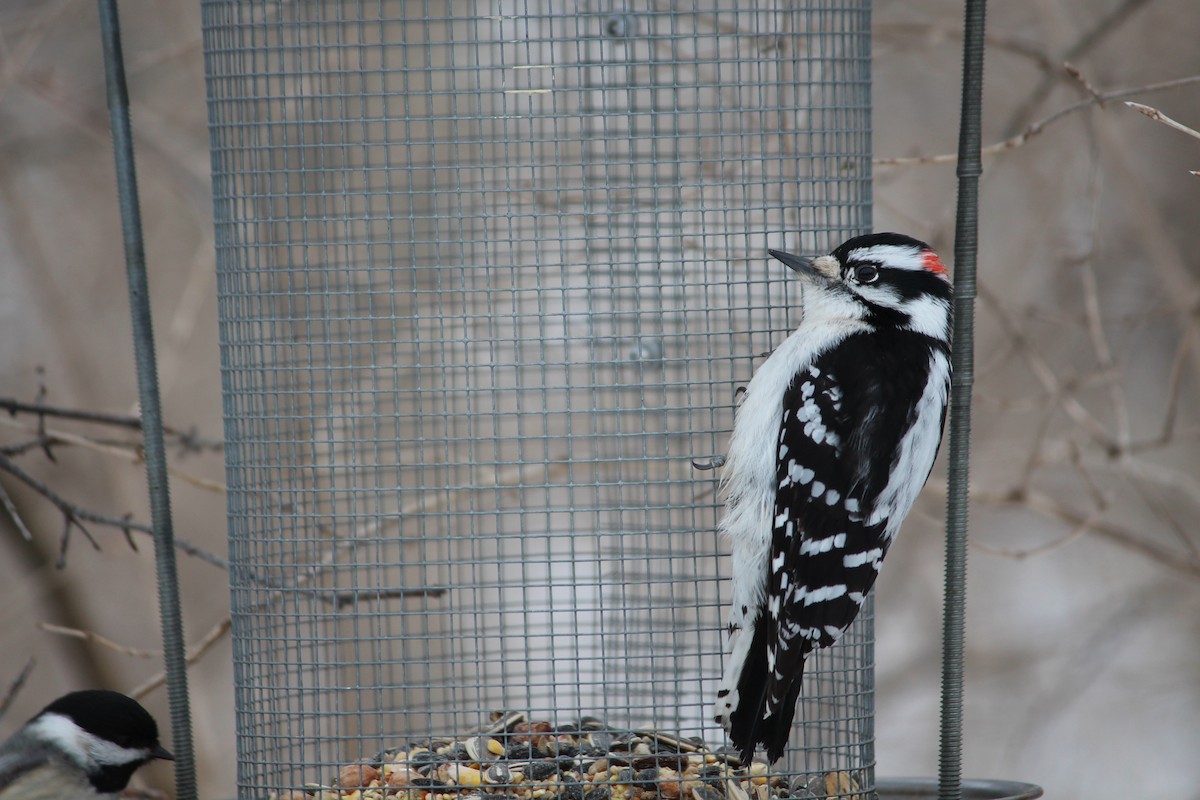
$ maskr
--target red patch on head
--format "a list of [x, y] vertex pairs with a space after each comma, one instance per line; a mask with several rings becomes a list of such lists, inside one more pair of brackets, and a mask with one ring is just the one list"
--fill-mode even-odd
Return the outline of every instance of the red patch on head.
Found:
[[946, 269], [935, 252], [931, 250], [924, 250], [922, 254], [922, 265], [924, 269], [944, 277], [948, 274]]

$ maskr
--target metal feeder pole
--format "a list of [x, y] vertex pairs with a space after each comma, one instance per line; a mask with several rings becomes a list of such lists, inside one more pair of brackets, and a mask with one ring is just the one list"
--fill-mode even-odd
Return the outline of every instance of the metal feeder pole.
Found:
[[125, 254], [151, 516], [154, 535], [157, 578], [172, 735], [177, 800], [196, 800], [195, 767], [188, 700], [185, 652], [171, 516], [168, 479], [142, 229], [137, 188], [130, 118], [116, 0], [98, 0], [105, 66], [107, 99], [114, 151]]
[[981, 166], [981, 118], [986, 0], [966, 0], [965, 7], [961, 116], [957, 166], [958, 192], [956, 209], [954, 323], [952, 356], [953, 380], [950, 401], [950, 430], [943, 635], [943, 667], [939, 767], [939, 800], [961, 800], [962, 709], [970, 431], [971, 400], [974, 378], [974, 309], [976, 294], [976, 276], [978, 189]]

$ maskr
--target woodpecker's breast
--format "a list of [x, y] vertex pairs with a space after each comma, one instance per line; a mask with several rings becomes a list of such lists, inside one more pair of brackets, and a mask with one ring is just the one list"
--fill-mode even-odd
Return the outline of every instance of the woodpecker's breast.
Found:
[[877, 502], [869, 523], [887, 520], [883, 535], [889, 544], [898, 532], [901, 523], [915, 502], [930, 473], [941, 441], [943, 420], [949, 389], [951, 368], [948, 353], [935, 349], [930, 355], [928, 376], [921, 395], [914, 408], [911, 426], [905, 431], [895, 451], [888, 480]]
[[805, 321], [783, 341], [754, 374], [737, 411], [722, 477], [725, 495], [726, 513], [720, 527], [730, 540], [734, 583], [732, 623], [741, 624], [744, 606], [752, 615], [765, 598], [776, 488], [776, 445], [786, 391], [796, 376], [822, 354], [852, 334], [864, 330], [864, 323], [853, 319], [821, 320], [820, 315], [806, 314]]

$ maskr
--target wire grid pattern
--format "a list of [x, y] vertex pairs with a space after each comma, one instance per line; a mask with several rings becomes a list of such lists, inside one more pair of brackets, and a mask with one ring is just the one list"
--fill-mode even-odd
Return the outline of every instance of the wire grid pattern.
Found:
[[[715, 532], [720, 510], [715, 476], [691, 463], [724, 451], [738, 387], [796, 322], [797, 285], [765, 253], [769, 246], [816, 253], [870, 227], [869, 0], [743, 3], [730, 0], [628, 7], [617, 2], [485, 1], [209, 2], [202, 5], [212, 144], [229, 497], [240, 791], [249, 798], [324, 778], [342, 764], [421, 737], [454, 737], [479, 727], [496, 708], [565, 723], [590, 714], [617, 728], [637, 725], [724, 742], [709, 713], [726, 652], [727, 548]], [[812, 659], [785, 769], [798, 773], [845, 769], [872, 786], [872, 617], [869, 607], [841, 643]]]

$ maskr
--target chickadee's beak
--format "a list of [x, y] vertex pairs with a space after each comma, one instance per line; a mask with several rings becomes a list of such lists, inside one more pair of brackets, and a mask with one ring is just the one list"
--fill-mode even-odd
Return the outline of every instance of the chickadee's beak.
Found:
[[813, 275], [817, 274], [813, 266], [813, 260], [809, 258], [795, 255], [779, 250], [769, 249], [768, 251], [771, 256], [784, 264], [794, 271], [803, 275]]
[[171, 761], [175, 760], [174, 756], [161, 745], [156, 745], [155, 749], [150, 754], [152, 758]]

